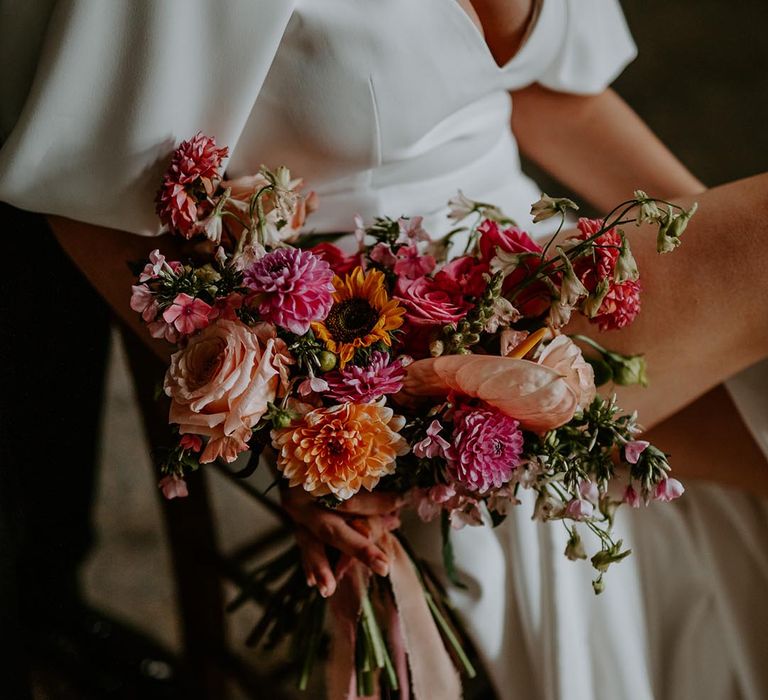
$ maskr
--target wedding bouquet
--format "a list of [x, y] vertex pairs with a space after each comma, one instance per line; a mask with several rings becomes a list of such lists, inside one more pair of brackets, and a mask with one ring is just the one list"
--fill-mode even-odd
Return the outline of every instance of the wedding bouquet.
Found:
[[[446, 578], [458, 585], [449, 539], [452, 528], [498, 525], [517, 504], [521, 488], [535, 492], [534, 519], [562, 521], [568, 532], [565, 557], [592, 560], [595, 593], [602, 591], [604, 571], [630, 553], [611, 532], [616, 507], [676, 499], [683, 491], [663, 452], [640, 438], [636, 414], [622, 412], [614, 398], [597, 395], [596, 384], [645, 384], [644, 358], [614, 353], [585, 336], [565, 333], [572, 314], [582, 315], [603, 330], [624, 328], [640, 311], [640, 278], [622, 224], [649, 222], [658, 225], [658, 252], [674, 250], [695, 208], [687, 211], [637, 192], [601, 220], [580, 218], [573, 238], [558, 240], [573, 201], [544, 196], [531, 207], [534, 222], [559, 216], [559, 226], [543, 248], [492, 204], [473, 201], [460, 193], [448, 203], [455, 228], [443, 240], [432, 240], [420, 217], [355, 222], [356, 251], [348, 254], [325, 238], [302, 233], [306, 217], [318, 204], [283, 167], [228, 182], [220, 171], [227, 150], [200, 133], [177, 148], [156, 199], [157, 213], [167, 230], [198, 242], [188, 261], [170, 260], [154, 250], [133, 288], [131, 304], [153, 335], [176, 346], [163, 384], [179, 439], [163, 460], [161, 488], [168, 498], [187, 495], [184, 474], [216, 459], [232, 462], [241, 454], [271, 452], [278, 477], [332, 509], [363, 490], [395, 493], [424, 520], [441, 518]], [[329, 683], [340, 693], [370, 694], [379, 682], [393, 689], [411, 683], [418, 697], [453, 697], [459, 685], [451, 661], [473, 674], [438, 577], [410, 550], [396, 513], [355, 523], [390, 556], [389, 577], [380, 577], [347, 556], [336, 557], [337, 593], [327, 602], [305, 581], [295, 548], [254, 571], [253, 585], [274, 594], [252, 638], [273, 643], [293, 633], [304, 687], [323, 634], [325, 603], [331, 604], [332, 642]], [[593, 532], [600, 548], [588, 554], [579, 529]], [[453, 250], [459, 237], [466, 241], [460, 254]]]

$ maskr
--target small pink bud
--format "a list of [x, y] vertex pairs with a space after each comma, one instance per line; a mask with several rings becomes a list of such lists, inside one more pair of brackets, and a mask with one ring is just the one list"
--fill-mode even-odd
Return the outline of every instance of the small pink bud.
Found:
[[668, 502], [677, 499], [683, 494], [685, 490], [681, 482], [673, 478], [668, 478], [660, 482], [656, 487], [654, 495], [655, 500], [663, 502]]
[[624, 448], [625, 458], [629, 463], [633, 464], [637, 463], [641, 454], [650, 444], [648, 441], [640, 440], [627, 442]]

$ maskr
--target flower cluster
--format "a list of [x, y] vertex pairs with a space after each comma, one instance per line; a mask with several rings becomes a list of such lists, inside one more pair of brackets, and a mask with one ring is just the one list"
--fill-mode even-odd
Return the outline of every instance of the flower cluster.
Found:
[[[600, 537], [600, 549], [591, 557], [600, 590], [604, 570], [627, 554], [610, 532], [616, 506], [673, 500], [684, 488], [670, 475], [666, 454], [639, 438], [635, 416], [621, 413], [614, 400], [597, 397], [596, 384], [645, 384], [644, 358], [611, 352], [590, 338], [563, 333], [573, 313], [581, 313], [603, 330], [625, 328], [640, 311], [639, 273], [621, 225], [634, 220], [658, 224], [660, 253], [676, 247], [693, 212], [661, 207], [641, 191], [603, 220], [580, 218], [572, 237], [557, 237], [575, 203], [545, 196], [531, 208], [534, 222], [560, 216], [560, 226], [550, 241], [539, 243], [494, 205], [476, 202], [461, 193], [449, 203], [451, 218], [466, 236], [467, 246], [448, 260], [448, 245], [432, 240], [420, 217], [352, 221], [359, 248], [350, 254], [326, 240], [296, 239], [317, 202], [284, 167], [225, 181], [220, 170], [228, 151], [200, 133], [176, 149], [156, 199], [160, 222], [184, 239], [207, 239], [182, 260], [167, 260], [157, 249], [139, 269], [130, 302], [152, 335], [176, 346], [163, 384], [179, 439], [164, 462], [161, 489], [168, 498], [186, 496], [185, 472], [214, 460], [230, 461], [272, 445], [281, 477], [331, 506], [364, 490], [388, 490], [407, 498], [424, 520], [439, 516], [449, 528], [500, 522], [517, 503], [520, 488], [536, 492], [535, 519], [564, 521], [569, 534], [565, 553], [570, 559], [588, 556], [577, 529], [587, 527]], [[626, 480], [620, 490], [608, 488], [619, 478]]]

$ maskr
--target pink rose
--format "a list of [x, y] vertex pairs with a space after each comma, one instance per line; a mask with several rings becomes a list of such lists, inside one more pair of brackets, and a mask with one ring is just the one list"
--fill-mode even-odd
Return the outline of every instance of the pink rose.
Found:
[[404, 337], [407, 351], [414, 355], [427, 355], [430, 339], [443, 325], [455, 323], [462, 319], [472, 306], [464, 298], [460, 287], [446, 279], [442, 284], [429, 277], [423, 277], [415, 280], [398, 279], [394, 297], [402, 301], [407, 310]]
[[471, 256], [463, 256], [453, 260], [442, 268], [435, 276], [436, 281], [443, 284], [447, 281], [447, 286], [458, 287], [463, 290], [464, 296], [473, 297], [479, 297], [485, 290], [488, 285], [484, 276], [489, 272], [489, 262], [479, 261]]
[[274, 400], [279, 379], [276, 366], [276, 340], [267, 323], [254, 330], [240, 322], [220, 319], [191, 338], [187, 346], [173, 355], [164, 383], [165, 393], [172, 399], [169, 420], [179, 425], [179, 432], [208, 436], [209, 440], [200, 458], [200, 463], [209, 463], [221, 456], [229, 463], [247, 449], [252, 430], [266, 411], [269, 403]]

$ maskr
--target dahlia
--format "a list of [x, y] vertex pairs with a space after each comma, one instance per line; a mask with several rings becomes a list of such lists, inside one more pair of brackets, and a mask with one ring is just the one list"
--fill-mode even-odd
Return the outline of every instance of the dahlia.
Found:
[[349, 365], [343, 369], [325, 374], [324, 378], [328, 385], [327, 397], [339, 402], [364, 403], [375, 401], [383, 396], [393, 394], [399, 391], [402, 387], [406, 372], [402, 358], [390, 363], [390, 356], [386, 353], [378, 351], [372, 354], [369, 365], [362, 367], [355, 365]]
[[407, 441], [398, 433], [405, 421], [382, 404], [344, 404], [329, 408], [317, 408], [305, 414], [298, 425], [272, 431], [272, 442], [278, 453], [277, 463], [291, 487], [300, 485], [308, 492], [315, 496], [331, 494], [342, 500], [348, 499], [363, 488], [372, 491], [381, 478], [395, 471], [397, 457], [409, 451]]
[[216, 148], [215, 139], [199, 132], [192, 139], [182, 142], [175, 151], [170, 165], [163, 177], [163, 183], [155, 198], [156, 211], [162, 223], [171, 229], [188, 238], [195, 234], [193, 228], [199, 219], [210, 213], [212, 206], [207, 200], [214, 193], [220, 177], [219, 170], [222, 161], [228, 154], [228, 148]]
[[256, 294], [255, 298], [261, 318], [301, 336], [309, 330], [310, 322], [325, 319], [333, 304], [332, 294], [334, 290], [333, 273], [328, 263], [309, 251], [292, 248], [280, 248], [255, 261], [245, 271], [244, 284]]
[[498, 488], [510, 480], [513, 470], [518, 466], [523, 448], [523, 438], [518, 421], [489, 406], [459, 408], [454, 413], [453, 448], [448, 457], [449, 468], [456, 480], [470, 491], [482, 493], [488, 491], [492, 486]]
[[398, 329], [403, 323], [404, 308], [395, 300], [390, 299], [385, 288], [385, 276], [381, 271], [371, 270], [366, 274], [358, 267], [343, 279], [339, 277], [334, 278], [335, 292], [333, 296], [333, 305], [325, 320], [312, 323], [312, 329], [319, 340], [325, 343], [327, 349], [339, 356], [340, 365], [342, 369], [352, 360], [357, 349], [369, 347], [379, 341], [390, 347], [392, 343], [391, 331]]

